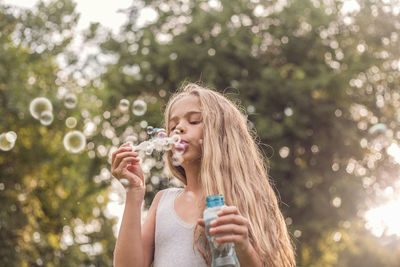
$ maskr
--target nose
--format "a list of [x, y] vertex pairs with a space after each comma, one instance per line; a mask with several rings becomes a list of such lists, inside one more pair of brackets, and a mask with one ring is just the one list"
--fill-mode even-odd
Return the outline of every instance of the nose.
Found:
[[173, 132], [176, 134], [180, 134], [183, 133], [183, 130], [176, 128], [176, 130], [175, 128]]
[[186, 132], [184, 125], [184, 122], [180, 121], [176, 126], [174, 130], [174, 133], [178, 134], [182, 134]]

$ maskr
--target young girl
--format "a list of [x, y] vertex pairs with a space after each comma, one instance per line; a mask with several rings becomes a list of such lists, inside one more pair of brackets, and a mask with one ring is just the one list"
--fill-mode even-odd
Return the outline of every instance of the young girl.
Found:
[[153, 201], [144, 224], [141, 226], [141, 208], [145, 192], [145, 179], [139, 163], [138, 154], [131, 151], [129, 144], [125, 144], [112, 154], [111, 172], [118, 179], [125, 178], [130, 181], [130, 187], [127, 193], [124, 213], [115, 249], [114, 260], [115, 266], [159, 266], [165, 267], [210, 266], [211, 254], [205, 235], [204, 222], [202, 215], [205, 208], [205, 198], [210, 195], [222, 194], [228, 206], [220, 211], [218, 219], [211, 223], [210, 235], [224, 234], [216, 239], [217, 243], [234, 242], [237, 256], [242, 267], [255, 266], [295, 266], [295, 258], [290, 238], [274, 192], [269, 183], [264, 160], [248, 129], [245, 117], [233, 103], [219, 93], [195, 84], [188, 84], [171, 98], [166, 108], [165, 115], [166, 128], [169, 134], [179, 134], [182, 140], [181, 144], [186, 148], [179, 165], [174, 163], [172, 157], [174, 149], [167, 153], [168, 166], [173, 175], [183, 182], [184, 188], [170, 188], [158, 192]]

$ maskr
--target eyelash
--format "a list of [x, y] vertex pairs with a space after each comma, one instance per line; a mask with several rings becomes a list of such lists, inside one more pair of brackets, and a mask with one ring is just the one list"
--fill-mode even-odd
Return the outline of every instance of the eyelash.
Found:
[[[192, 124], [198, 124], [202, 122], [200, 121], [193, 121], [188, 123]], [[172, 127], [170, 131], [172, 131], [176, 128], [174, 127], [176, 126]]]

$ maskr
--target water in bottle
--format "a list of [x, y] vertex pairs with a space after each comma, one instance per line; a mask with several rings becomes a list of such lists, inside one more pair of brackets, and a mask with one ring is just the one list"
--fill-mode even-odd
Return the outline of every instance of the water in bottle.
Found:
[[210, 223], [214, 220], [218, 218], [217, 212], [224, 206], [224, 199], [222, 195], [214, 195], [206, 198], [206, 209], [204, 210], [203, 217], [205, 222], [206, 230], [205, 228], [207, 238], [209, 242], [212, 254], [212, 267], [236, 267], [240, 266], [239, 262], [236, 255], [234, 247], [234, 243], [219, 243], [214, 239], [219, 235], [210, 235], [209, 233]]

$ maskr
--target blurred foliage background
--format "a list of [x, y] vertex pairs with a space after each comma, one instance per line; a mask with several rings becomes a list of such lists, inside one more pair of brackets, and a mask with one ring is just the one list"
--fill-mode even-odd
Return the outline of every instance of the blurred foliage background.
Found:
[[[15, 8], [0, 2], [0, 133], [14, 131], [19, 135], [12, 150], [0, 152], [0, 258], [3, 266], [112, 266], [112, 261], [117, 219], [110, 214], [110, 201], [123, 201], [123, 190], [109, 174], [109, 154], [128, 137], [134, 134], [140, 141], [147, 138], [146, 125], [162, 127], [162, 110], [169, 96], [185, 81], [196, 82], [223, 92], [244, 107], [249, 126], [256, 134], [270, 167], [269, 172], [282, 204], [281, 208], [296, 248], [298, 266], [400, 266], [399, 227], [395, 233], [386, 228], [375, 228], [365, 219], [368, 211], [400, 196], [399, 164], [400, 76], [400, 2], [384, 0], [339, 1], [335, 0], [209, 0], [133, 1], [131, 7], [124, 11], [128, 20], [116, 34], [96, 23], [79, 34], [75, 31], [79, 17], [74, 1], [66, 0], [40, 2], [32, 9]], [[161, 155], [144, 156], [143, 164], [147, 179], [146, 209], [157, 191], [177, 183], [165, 177]], [[87, 144], [83, 153], [71, 154], [63, 146], [63, 136], [72, 129], [65, 127], [65, 119], [72, 116], [78, 120], [76, 128], [84, 133]], [[47, 97], [53, 103], [54, 121], [48, 126], [42, 125], [29, 114], [29, 103], [38, 96]], [[118, 106], [121, 99], [144, 100], [147, 104], [147, 111], [143, 116], [121, 111]], [[78, 99], [76, 108], [65, 108], [64, 97], [69, 92], [74, 93]], [[138, 21], [140, 10], [146, 10], [155, 17], [143, 24]], [[397, 211], [392, 209], [392, 222], [399, 222]]]

